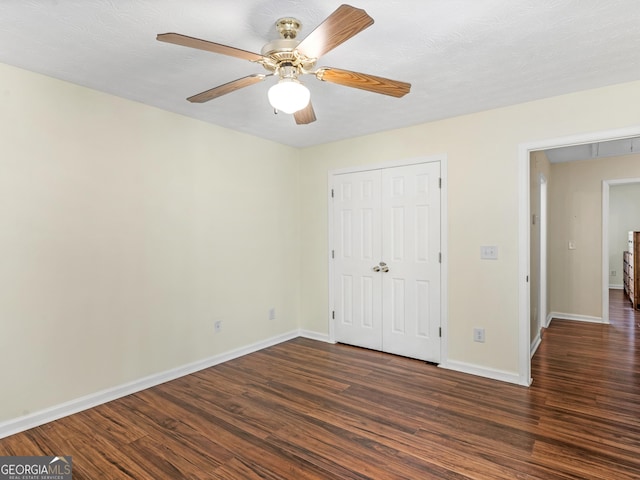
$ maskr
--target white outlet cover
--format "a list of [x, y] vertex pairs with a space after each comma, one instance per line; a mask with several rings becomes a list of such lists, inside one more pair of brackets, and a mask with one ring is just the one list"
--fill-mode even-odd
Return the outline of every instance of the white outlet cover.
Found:
[[485, 339], [485, 332], [483, 328], [474, 328], [474, 342], [477, 342], [484, 343]]

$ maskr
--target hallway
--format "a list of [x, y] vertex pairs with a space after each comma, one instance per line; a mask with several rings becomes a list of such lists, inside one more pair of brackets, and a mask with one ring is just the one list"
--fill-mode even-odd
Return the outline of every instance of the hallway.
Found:
[[541, 415], [539, 422], [546, 430], [554, 431], [557, 439], [563, 439], [557, 445], [549, 444], [539, 451], [540, 455], [552, 456], [558, 463], [558, 470], [562, 469], [562, 465], [582, 458], [585, 478], [601, 478], [593, 473], [608, 464], [617, 474], [609, 478], [620, 478], [623, 473], [640, 475], [640, 356], [637, 341], [640, 337], [640, 310], [634, 311], [622, 290], [610, 290], [610, 325], [594, 324], [554, 319], [544, 334], [542, 343], [532, 361], [532, 375], [534, 379], [531, 392], [544, 398], [545, 407], [538, 410]]

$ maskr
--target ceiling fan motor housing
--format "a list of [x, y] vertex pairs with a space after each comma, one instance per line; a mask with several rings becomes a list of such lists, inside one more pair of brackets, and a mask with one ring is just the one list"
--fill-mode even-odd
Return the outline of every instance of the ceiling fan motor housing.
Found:
[[281, 38], [269, 42], [263, 46], [261, 53], [264, 58], [261, 62], [267, 70], [283, 75], [278, 71], [283, 67], [293, 66], [298, 74], [306, 73], [315, 66], [316, 59], [309, 58], [302, 54], [296, 50], [300, 42], [296, 38], [298, 33], [302, 26], [300, 21], [291, 17], [280, 18], [276, 23], [276, 28], [280, 34]]

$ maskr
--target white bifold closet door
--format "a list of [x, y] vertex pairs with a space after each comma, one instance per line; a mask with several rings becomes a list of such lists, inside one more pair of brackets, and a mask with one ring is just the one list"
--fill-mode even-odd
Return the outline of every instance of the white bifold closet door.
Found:
[[439, 161], [419, 164], [344, 174], [334, 175], [333, 222], [333, 243], [334, 331], [336, 341], [433, 362], [440, 362], [440, 214]]

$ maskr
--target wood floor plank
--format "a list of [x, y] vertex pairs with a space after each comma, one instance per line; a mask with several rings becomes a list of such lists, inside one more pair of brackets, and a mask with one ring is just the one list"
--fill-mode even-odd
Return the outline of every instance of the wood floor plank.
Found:
[[623, 480], [640, 478], [640, 318], [620, 291], [610, 291], [610, 326], [554, 319], [532, 361], [533, 386], [527, 388], [441, 369], [423, 362], [344, 345], [333, 345], [302, 338], [295, 339], [50, 423], [0, 440], [0, 455], [73, 455], [74, 479], [271, 479], [275, 480], [366, 479], [566, 479]]

